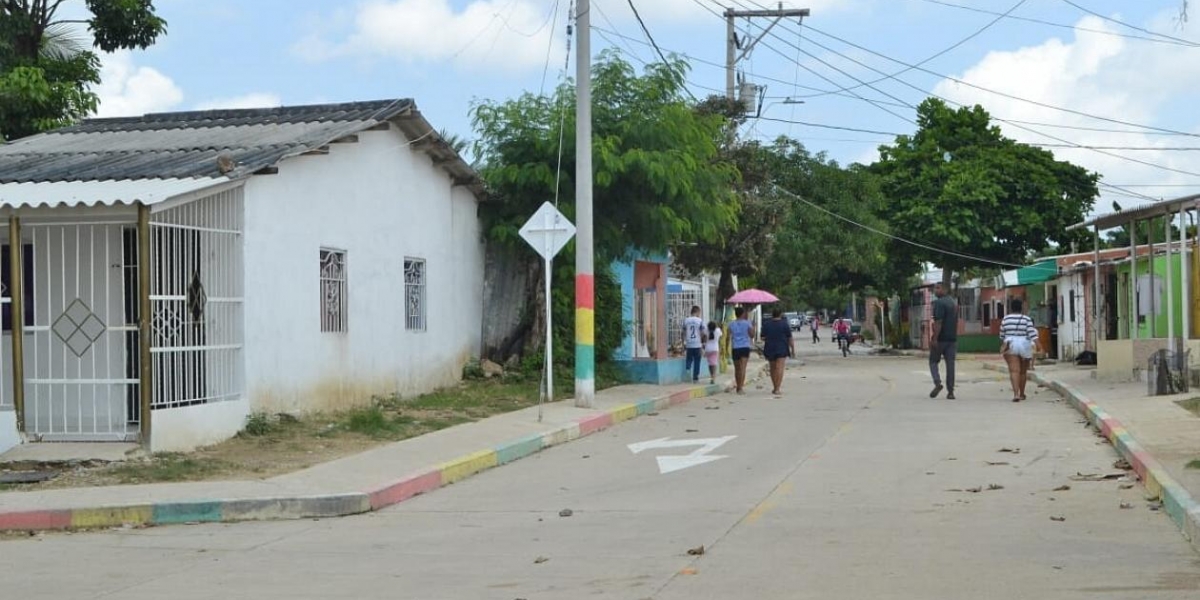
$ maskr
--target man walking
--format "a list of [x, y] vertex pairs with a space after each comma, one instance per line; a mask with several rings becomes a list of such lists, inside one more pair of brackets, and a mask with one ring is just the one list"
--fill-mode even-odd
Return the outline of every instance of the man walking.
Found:
[[947, 399], [955, 399], [954, 389], [955, 379], [955, 364], [957, 345], [957, 306], [953, 299], [947, 295], [945, 286], [940, 283], [935, 286], [936, 299], [933, 303], [933, 320], [929, 346], [929, 364], [934, 387], [930, 394], [931, 399], [937, 397], [943, 389], [942, 379], [939, 373], [939, 364], [944, 357], [946, 364], [945, 386], [948, 392]]
[[819, 343], [819, 318], [815, 315], [809, 319], [812, 337], [812, 343], [815, 344]]
[[684, 336], [686, 352], [685, 374], [689, 369], [692, 374], [692, 382], [698, 382], [701, 362], [703, 357], [703, 347], [707, 339], [704, 322], [700, 317], [701, 311], [700, 306], [692, 306], [691, 315], [684, 322]]

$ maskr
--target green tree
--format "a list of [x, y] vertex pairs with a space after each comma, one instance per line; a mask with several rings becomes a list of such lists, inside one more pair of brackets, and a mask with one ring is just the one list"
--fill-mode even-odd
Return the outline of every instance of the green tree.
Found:
[[[90, 17], [83, 20], [59, 19], [59, 10], [68, 0], [0, 0], [0, 140], [17, 138], [73, 123], [95, 111], [99, 100], [90, 87], [99, 82], [100, 60], [92, 48], [106, 52], [122, 49], [146, 48], [166, 31], [166, 22], [157, 15], [151, 0], [83, 0]], [[74, 25], [86, 25], [92, 39], [91, 45], [74, 29]]]
[[887, 237], [870, 230], [886, 232], [889, 225], [879, 216], [885, 204], [878, 178], [861, 166], [842, 167], [822, 154], [812, 155], [800, 142], [781, 137], [773, 148], [774, 161], [771, 169], [776, 187], [787, 201], [783, 225], [775, 236], [775, 245], [766, 270], [759, 278], [764, 286], [780, 294], [791, 304], [821, 309], [844, 307], [850, 292], [860, 292], [870, 287], [887, 287], [889, 269], [901, 270], [893, 265], [887, 253]]
[[[880, 147], [881, 158], [871, 169], [883, 178], [883, 192], [889, 203], [885, 210], [893, 230], [938, 249], [999, 262], [1022, 264], [1033, 251], [1071, 239], [1066, 227], [1082, 221], [1097, 197], [1097, 175], [1071, 163], [1056, 160], [1051, 152], [1005, 138], [981, 106], [952, 109], [939, 99], [929, 98], [917, 108], [918, 130], [912, 135], [898, 135], [894, 144]], [[950, 282], [954, 272], [981, 262], [973, 258], [895, 244], [891, 256], [910, 256], [942, 267], [946, 284]]]
[[717, 291], [719, 304], [734, 293], [733, 277], [753, 277], [764, 270], [774, 247], [775, 235], [786, 216], [788, 203], [775, 188], [772, 170], [777, 162], [774, 149], [757, 141], [738, 141], [735, 136], [736, 126], [744, 121], [742, 104], [719, 96], [710, 96], [696, 107], [700, 115], [718, 115], [727, 121], [718, 141], [719, 153], [715, 160], [721, 164], [732, 164], [739, 175], [734, 187], [737, 213], [736, 223], [713, 236], [679, 246], [675, 250], [675, 261], [690, 272], [711, 271], [719, 274]]
[[[594, 223], [598, 288], [605, 283], [608, 265], [633, 251], [664, 252], [678, 244], [714, 238], [735, 223], [737, 206], [731, 187], [737, 176], [735, 167], [715, 161], [722, 118], [696, 113], [684, 97], [685, 61], [650, 65], [640, 74], [614, 52], [601, 53], [593, 68], [593, 105]], [[476, 132], [475, 153], [492, 198], [480, 209], [489, 240], [512, 247], [529, 261], [537, 257], [519, 237], [518, 230], [543, 201], [560, 199], [559, 209], [574, 220], [575, 93], [573, 84], [564, 84], [548, 97], [527, 94], [511, 100], [479, 102], [471, 112]], [[568, 347], [573, 335], [572, 298], [573, 247], [571, 243], [555, 262], [566, 275], [554, 276], [555, 335], [560, 347]], [[624, 326], [620, 302], [602, 302], [607, 297], [597, 288], [597, 358], [606, 358], [623, 338]]]

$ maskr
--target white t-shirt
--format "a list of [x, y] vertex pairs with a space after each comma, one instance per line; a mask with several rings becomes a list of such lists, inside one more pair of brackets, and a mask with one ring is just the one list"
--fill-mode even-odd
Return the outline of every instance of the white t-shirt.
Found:
[[717, 352], [719, 351], [719, 341], [723, 334], [722, 329], [718, 328], [711, 332], [711, 335], [704, 346], [704, 350], [706, 353]]
[[691, 316], [684, 320], [685, 338], [685, 346], [688, 348], [702, 348], [703, 345], [701, 336], [705, 326], [704, 322], [699, 317]]

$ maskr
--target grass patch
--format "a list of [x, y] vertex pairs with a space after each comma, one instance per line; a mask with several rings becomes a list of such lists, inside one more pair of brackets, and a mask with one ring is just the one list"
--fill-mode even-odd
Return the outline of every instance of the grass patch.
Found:
[[1194, 414], [1200, 417], [1200, 396], [1177, 401], [1176, 404]]
[[208, 479], [225, 471], [230, 466], [223, 461], [177, 453], [161, 453], [153, 455], [148, 461], [123, 463], [106, 468], [107, 474], [121, 483], [144, 483], [190, 481]]
[[241, 433], [248, 436], [259, 437], [269, 435], [275, 428], [275, 424], [271, 422], [270, 416], [264, 412], [256, 412], [251, 414], [247, 417], [245, 425]]
[[1185, 469], [1200, 469], [1200, 459], [1193, 459], [1185, 465]]

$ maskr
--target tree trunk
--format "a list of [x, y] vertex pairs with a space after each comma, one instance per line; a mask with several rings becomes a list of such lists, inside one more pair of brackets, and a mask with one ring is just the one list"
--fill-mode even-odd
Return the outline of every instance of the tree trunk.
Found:
[[733, 275], [731, 265], [727, 264], [722, 264], [717, 290], [717, 308], [718, 314], [723, 315], [727, 298], [731, 297], [735, 292], [732, 280]]
[[523, 353], [527, 354], [543, 350], [547, 325], [545, 311], [546, 302], [545, 289], [545, 278], [550, 275], [545, 272], [544, 266], [537, 261], [531, 261], [527, 266], [529, 275], [526, 281], [529, 281], [527, 297], [532, 298], [532, 302], [528, 306], [532, 313], [531, 325], [529, 334], [526, 338]]
[[949, 294], [953, 289], [952, 283], [953, 279], [953, 271], [951, 267], [943, 266], [942, 283], [944, 290]]

